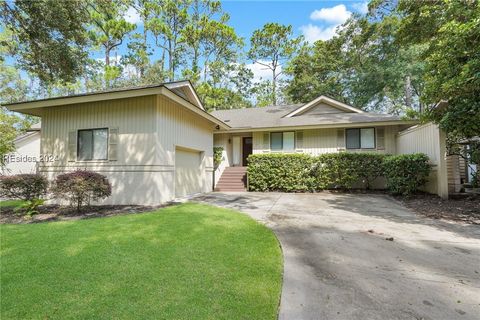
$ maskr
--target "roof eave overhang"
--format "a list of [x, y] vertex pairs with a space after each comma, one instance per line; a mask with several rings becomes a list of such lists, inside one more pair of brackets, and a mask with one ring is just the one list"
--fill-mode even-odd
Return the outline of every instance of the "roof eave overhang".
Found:
[[181, 81], [170, 83], [165, 84], [165, 87], [171, 90], [171, 89], [178, 88], [188, 88], [188, 92], [187, 94], [194, 104], [204, 110], [205, 110], [205, 108], [202, 103], [193, 85], [190, 81], [191, 80], [183, 80], [185, 81]]
[[163, 86], [157, 86], [159, 87], [136, 89], [106, 93], [89, 94], [80, 96], [66, 97], [55, 98], [35, 101], [7, 104], [3, 106], [12, 111], [22, 112], [22, 110], [28, 110], [41, 108], [67, 105], [85, 103], [119, 99], [143, 96], [159, 94]]
[[163, 87], [160, 93], [161, 94], [185, 107], [194, 113], [206, 119], [215, 124], [219, 126], [219, 130], [227, 130], [231, 129], [231, 127], [212, 115], [196, 106], [187, 100], [177, 95], [169, 89], [165, 87]]
[[214, 133], [231, 133], [254, 132], [262, 131], [295, 130], [322, 129], [331, 128], [344, 128], [382, 126], [405, 125], [409, 126], [417, 124], [420, 122], [417, 120], [396, 120], [392, 121], [383, 121], [367, 122], [345, 123], [323, 124], [309, 125], [287, 126], [263, 127], [233, 127], [228, 130], [220, 130]]
[[226, 130], [230, 128], [227, 124], [206, 112], [206, 111], [174, 93], [163, 85], [149, 88], [136, 89], [121, 91], [69, 97], [56, 98], [36, 101], [15, 103], [4, 105], [8, 110], [33, 115], [41, 115], [41, 109], [48, 107], [62, 106], [103, 101], [108, 100], [112, 100], [162, 94], [202, 117], [218, 125], [220, 129]]

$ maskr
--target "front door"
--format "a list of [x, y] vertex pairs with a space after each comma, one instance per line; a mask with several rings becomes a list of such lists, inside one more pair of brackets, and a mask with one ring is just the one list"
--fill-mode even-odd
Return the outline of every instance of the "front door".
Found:
[[247, 159], [250, 154], [252, 154], [252, 138], [250, 137], [245, 137], [244, 136], [242, 146], [243, 144], [242, 151], [242, 166], [247, 166]]

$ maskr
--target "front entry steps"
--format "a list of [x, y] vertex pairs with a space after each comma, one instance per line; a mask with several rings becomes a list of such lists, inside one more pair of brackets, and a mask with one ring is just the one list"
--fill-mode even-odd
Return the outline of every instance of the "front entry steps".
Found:
[[227, 167], [223, 172], [220, 179], [215, 187], [214, 191], [223, 192], [239, 192], [246, 191], [246, 182], [247, 180], [246, 175], [247, 167]]

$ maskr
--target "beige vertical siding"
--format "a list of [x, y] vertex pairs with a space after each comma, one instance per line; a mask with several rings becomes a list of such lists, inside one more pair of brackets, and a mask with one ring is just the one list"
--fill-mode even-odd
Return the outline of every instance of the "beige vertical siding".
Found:
[[231, 135], [226, 133], [222, 133], [218, 134], [214, 134], [214, 146], [223, 148], [222, 156], [222, 160], [217, 168], [214, 173], [214, 185], [217, 184], [225, 168], [233, 165], [233, 151], [232, 146]]
[[[154, 95], [143, 97], [103, 101], [99, 102], [46, 108], [42, 117], [42, 141], [41, 154], [53, 154], [59, 158], [55, 165], [68, 165], [67, 156], [68, 133], [73, 130], [99, 128], [119, 128], [119, 145], [124, 146], [118, 149], [118, 160], [111, 163], [117, 165], [155, 165], [155, 149], [150, 146], [155, 146], [156, 134], [155, 110], [156, 100]], [[97, 164], [106, 164], [104, 160]]]
[[[213, 186], [213, 136], [214, 124], [202, 118], [178, 104], [163, 96], [158, 96], [158, 102], [157, 109], [158, 113], [157, 120], [157, 127], [158, 135], [157, 146], [158, 162], [175, 166], [175, 148], [178, 147], [198, 151], [203, 153], [202, 160], [202, 180], [203, 192], [211, 191]], [[174, 193], [171, 196], [173, 199]]]
[[5, 167], [1, 169], [2, 174], [9, 175], [31, 173], [35, 173], [37, 168], [37, 163], [40, 159], [40, 139], [41, 135], [40, 132], [29, 132], [26, 137], [22, 139], [15, 143], [15, 151], [7, 156], [7, 162]]
[[[297, 152], [307, 153], [314, 155], [318, 155], [326, 153], [333, 153], [343, 151], [345, 151], [344, 144], [340, 147], [337, 141], [337, 136], [338, 130], [345, 130], [341, 128], [330, 128], [326, 129], [320, 129], [298, 130], [303, 132], [303, 145], [301, 149], [297, 149]], [[373, 150], [379, 153], [395, 154], [396, 150], [395, 136], [398, 131], [398, 126], [389, 126], [385, 127], [385, 145], [384, 149]], [[269, 146], [264, 144], [264, 134], [270, 132], [255, 132], [252, 134], [253, 138], [253, 152], [254, 154], [270, 152]], [[372, 150], [358, 149], [360, 150], [347, 150], [350, 152], [371, 152]]]
[[437, 165], [440, 160], [440, 145], [437, 143], [439, 138], [439, 130], [437, 126], [433, 124], [426, 124], [428, 125], [418, 126], [405, 130], [398, 135], [397, 144], [398, 154], [424, 153], [429, 157], [432, 164]]
[[397, 154], [425, 153], [430, 159], [431, 164], [433, 165], [431, 174], [429, 180], [424, 189], [426, 192], [437, 194], [443, 197], [448, 197], [448, 189], [447, 166], [445, 157], [446, 151], [445, 140], [445, 134], [435, 124], [429, 123], [428, 124], [416, 126], [400, 132], [397, 137]]
[[[59, 159], [54, 162], [43, 162], [38, 169], [52, 179], [60, 173], [77, 169], [87, 169], [96, 171], [106, 175], [112, 183], [112, 195], [103, 203], [126, 204], [157, 204], [174, 199], [175, 147], [178, 146], [197, 151], [202, 154], [202, 184], [205, 191], [211, 190], [213, 165], [213, 125], [180, 105], [162, 96], [148, 96], [46, 108], [42, 121], [42, 133], [41, 154], [53, 154]], [[73, 130], [94, 128], [119, 128], [117, 161], [67, 161], [68, 133]]]

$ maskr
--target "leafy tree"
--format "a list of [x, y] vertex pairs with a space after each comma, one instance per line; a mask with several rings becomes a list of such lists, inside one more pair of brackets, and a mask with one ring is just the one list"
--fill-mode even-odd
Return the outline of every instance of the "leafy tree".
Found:
[[224, 63], [217, 61], [210, 64], [210, 72], [211, 76], [209, 80], [202, 83], [198, 86], [198, 92], [200, 97], [203, 101], [205, 106], [208, 110], [217, 109], [230, 109], [248, 107], [253, 105], [249, 99], [252, 89], [251, 87], [253, 75], [252, 71], [243, 64]]
[[80, 0], [61, 1], [53, 0], [39, 0], [35, 1], [23, 0], [16, 0], [15, 2], [7, 1], [2, 1], [0, 5], [0, 16], [3, 22], [3, 28], [11, 32], [9, 40], [3, 39], [2, 46], [9, 46], [12, 54], [18, 59], [18, 63], [23, 69], [36, 75], [44, 82], [51, 82], [59, 80], [70, 82], [74, 81], [76, 77], [82, 74], [83, 68], [87, 55], [85, 48], [87, 40], [84, 30], [88, 17], [84, 2]]
[[206, 79], [209, 72], [210, 63], [213, 56], [213, 61], [227, 64], [236, 62], [236, 58], [240, 55], [236, 54], [243, 46], [243, 40], [236, 35], [235, 31], [232, 27], [228, 26], [222, 22], [210, 21], [204, 31], [203, 48], [204, 70], [204, 80]]
[[215, 15], [221, 15], [220, 20], [222, 22], [228, 21], [228, 15], [222, 14], [221, 4], [220, 1], [204, 0], [193, 0], [190, 11], [192, 12], [188, 16], [188, 22], [183, 30], [182, 35], [188, 48], [188, 51], [191, 57], [191, 69], [186, 71], [191, 73], [190, 78], [195, 83], [199, 78], [200, 70], [200, 61], [202, 54], [202, 45], [208, 36], [207, 33], [210, 32], [210, 25], [214, 19]]
[[130, 23], [125, 20], [124, 15], [128, 8], [127, 4], [121, 0], [96, 0], [88, 2], [88, 5], [93, 28], [88, 31], [89, 36], [93, 43], [102, 47], [104, 51], [105, 59], [105, 78], [108, 86], [110, 86], [110, 81], [118, 77], [121, 74], [119, 68], [115, 66], [111, 66], [110, 58], [112, 50], [120, 46], [125, 39], [126, 35], [135, 29], [135, 25]]
[[137, 68], [140, 78], [143, 79], [145, 71], [148, 66], [150, 62], [149, 58], [153, 53], [151, 47], [148, 43], [147, 39], [148, 35], [148, 30], [147, 25], [150, 18], [152, 14], [152, 10], [153, 6], [149, 0], [132, 0], [131, 6], [137, 11], [139, 15], [142, 22], [142, 33], [136, 33], [131, 37], [133, 44], [128, 43], [129, 52], [128, 59], [132, 59], [128, 62], [133, 64]]
[[185, 40], [181, 35], [188, 22], [188, 13], [189, 3], [185, 0], [176, 1], [172, 0], [156, 0], [152, 2], [152, 16], [148, 22], [147, 28], [154, 34], [156, 42], [156, 46], [162, 49], [162, 62], [168, 57], [168, 79], [171, 81], [175, 80], [177, 68], [181, 63], [185, 49]]
[[283, 73], [279, 70], [284, 61], [292, 57], [301, 41], [301, 38], [292, 38], [292, 26], [286, 26], [275, 23], [268, 23], [263, 26], [263, 29], [255, 30], [250, 40], [251, 42], [251, 47], [248, 53], [248, 57], [255, 62], [266, 67], [272, 71], [272, 88], [271, 103], [276, 106], [277, 103], [277, 98], [276, 87], [278, 77]]
[[12, 45], [3, 45], [8, 42], [12, 34], [8, 29], [0, 33], [0, 103], [6, 103], [19, 101], [26, 100], [28, 88], [26, 81], [22, 79], [18, 70], [15, 66], [7, 64], [4, 57], [8, 54], [10, 49], [12, 49]]
[[17, 121], [16, 117], [8, 113], [7, 109], [1, 106], [0, 115], [0, 133], [1, 131], [0, 140], [0, 166], [2, 169], [5, 165], [5, 156], [15, 150], [14, 140], [17, 135], [17, 131], [14, 126]]
[[342, 75], [343, 61], [342, 56], [343, 54], [341, 49], [342, 45], [341, 41], [337, 37], [329, 41], [316, 41], [313, 46], [303, 46], [298, 55], [293, 58], [289, 63], [287, 71], [292, 77], [286, 89], [287, 94], [296, 102], [305, 102], [313, 100], [321, 94], [324, 94], [341, 101], [346, 102], [345, 95], [345, 85], [342, 80], [343, 74]]
[[0, 168], [3, 168], [5, 165], [5, 156], [10, 153], [15, 151], [15, 147], [14, 142], [15, 138], [29, 128], [34, 123], [38, 122], [38, 118], [34, 117], [22, 117], [11, 112], [2, 106], [0, 110]]
[[425, 88], [421, 98], [424, 103], [431, 106], [442, 100], [448, 101], [448, 107], [430, 108], [427, 112], [427, 118], [434, 121], [444, 128], [453, 140], [459, 140], [480, 135], [480, 53], [478, 49], [480, 45], [480, 1], [451, 1], [444, 0], [432, 2], [422, 2], [400, 1], [397, 10], [403, 17], [397, 40], [403, 45], [416, 44], [426, 45], [426, 50], [422, 55], [426, 68], [424, 75]]
[[150, 62], [149, 57], [153, 52], [148, 51], [148, 47], [142, 35], [138, 33], [132, 34], [131, 40], [127, 45], [128, 51], [126, 55], [121, 58], [121, 64], [127, 66], [133, 66], [135, 69], [135, 74], [130, 76], [137, 78], [141, 82], [144, 77], [146, 68], [147, 69]]
[[424, 48], [420, 45], [401, 47], [395, 41], [395, 35], [399, 27], [399, 16], [389, 16], [379, 19], [360, 16], [354, 16], [343, 25], [337, 36], [327, 41], [318, 41], [312, 46], [304, 47], [296, 57], [289, 64], [288, 71], [293, 77], [287, 89], [287, 93], [294, 101], [303, 102], [313, 99], [321, 94], [325, 94], [344, 102], [364, 109], [394, 113], [403, 113], [406, 108], [421, 108], [419, 97], [423, 87], [422, 75], [424, 66], [419, 57]]

